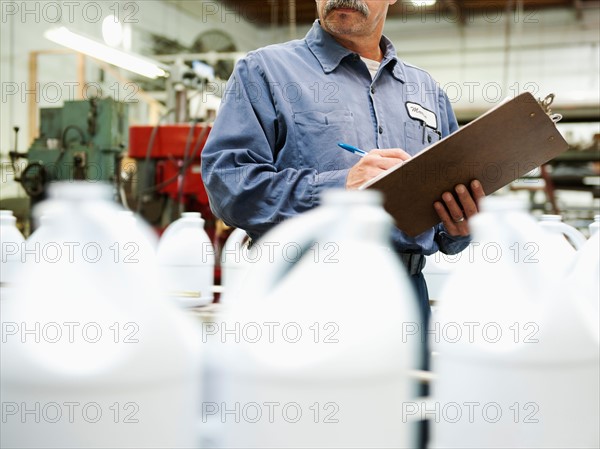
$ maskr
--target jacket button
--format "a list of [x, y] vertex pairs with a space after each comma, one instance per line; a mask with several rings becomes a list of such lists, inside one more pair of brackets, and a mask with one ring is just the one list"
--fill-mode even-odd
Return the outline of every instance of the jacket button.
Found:
[[370, 88], [371, 94], [375, 94], [375, 87], [373, 86], [371, 86], [371, 90]]
[[428, 143], [431, 143], [432, 142], [432, 138], [429, 134], [428, 139]]
[[381, 126], [379, 126], [378, 130], [379, 134], [383, 134], [383, 127]]

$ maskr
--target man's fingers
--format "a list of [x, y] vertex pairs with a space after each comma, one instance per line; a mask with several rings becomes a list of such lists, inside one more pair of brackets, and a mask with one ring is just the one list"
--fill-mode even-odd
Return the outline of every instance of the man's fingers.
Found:
[[477, 213], [478, 209], [474, 199], [471, 195], [467, 188], [462, 184], [455, 186], [456, 192], [462, 208], [467, 218], [469, 218]]
[[454, 222], [458, 222], [461, 218], [465, 218], [465, 215], [459, 204], [456, 201], [453, 196], [450, 192], [445, 192], [442, 196], [442, 198], [450, 215], [450, 217]]
[[404, 161], [398, 158], [385, 157], [381, 157], [377, 155], [372, 156], [365, 156], [362, 161], [365, 165], [369, 165], [376, 168], [380, 170], [387, 170], [399, 164], [402, 164]]
[[390, 149], [375, 149], [370, 151], [363, 159], [362, 163], [376, 167], [381, 170], [387, 170], [411, 158], [409, 154], [402, 150], [397, 148]]
[[450, 235], [460, 235], [464, 236], [469, 235], [469, 219], [473, 216], [478, 213], [478, 203], [485, 195], [482, 185], [479, 181], [475, 180], [470, 183], [470, 191], [465, 185], [460, 184], [455, 187], [456, 198], [451, 192], [444, 192], [442, 195], [442, 201], [435, 201], [434, 208]]
[[409, 154], [403, 150], [399, 148], [393, 148], [389, 149], [375, 149], [370, 151], [367, 155], [378, 155], [385, 158], [396, 158], [405, 161], [411, 158]]
[[468, 226], [466, 219], [463, 221], [456, 221], [448, 212], [445, 206], [441, 202], [437, 201], [434, 204], [434, 208], [449, 234], [454, 236], [463, 235], [468, 235], [469, 231]]
[[470, 191], [465, 185], [461, 184], [455, 187], [455, 191], [461, 207], [468, 219], [477, 213], [479, 209], [479, 202], [485, 195], [480, 182], [475, 180], [470, 183]]
[[479, 207], [479, 203], [481, 199], [483, 199], [486, 195], [483, 188], [481, 184], [478, 180], [473, 180], [471, 183], [471, 188], [472, 194], [478, 207]]
[[361, 185], [378, 175], [382, 172], [403, 163], [412, 157], [408, 153], [398, 148], [390, 149], [376, 149], [372, 150], [355, 164], [350, 170], [346, 179], [346, 188], [351, 189], [357, 188]]

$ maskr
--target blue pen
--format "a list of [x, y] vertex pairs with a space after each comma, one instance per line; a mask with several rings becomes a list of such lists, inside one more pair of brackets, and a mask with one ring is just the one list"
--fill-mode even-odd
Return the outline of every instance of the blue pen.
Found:
[[339, 142], [337, 145], [342, 148], [348, 151], [363, 157], [368, 154], [367, 152], [351, 145]]

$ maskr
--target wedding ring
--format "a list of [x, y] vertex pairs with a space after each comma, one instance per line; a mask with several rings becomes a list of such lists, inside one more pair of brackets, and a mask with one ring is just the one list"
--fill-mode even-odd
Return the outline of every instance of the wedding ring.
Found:
[[464, 216], [463, 216], [458, 219], [456, 219], [452, 220], [456, 223], [459, 223], [464, 221], [465, 220]]

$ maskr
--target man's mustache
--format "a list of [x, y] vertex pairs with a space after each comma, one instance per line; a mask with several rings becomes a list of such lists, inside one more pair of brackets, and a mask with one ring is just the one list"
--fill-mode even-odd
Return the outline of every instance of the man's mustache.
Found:
[[359, 0], [327, 0], [324, 10], [324, 16], [326, 16], [331, 12], [336, 9], [345, 8], [349, 9], [353, 9], [368, 17], [370, 12], [368, 7], [363, 1]]

